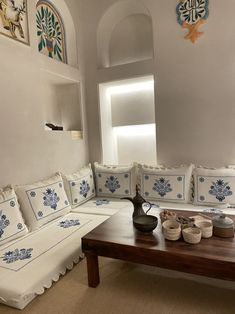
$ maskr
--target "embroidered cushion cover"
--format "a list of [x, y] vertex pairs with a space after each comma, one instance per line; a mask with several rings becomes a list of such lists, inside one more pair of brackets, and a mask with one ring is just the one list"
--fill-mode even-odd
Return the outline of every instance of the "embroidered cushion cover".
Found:
[[191, 201], [191, 179], [192, 175], [193, 165], [186, 166], [182, 166], [175, 168], [165, 168], [160, 166], [156, 167], [144, 165], [139, 165], [139, 176], [141, 188], [141, 193], [143, 197], [147, 200], [159, 200], [163, 201], [183, 203], [187, 203]]
[[95, 164], [94, 162], [95, 170], [96, 192], [97, 196], [102, 196], [121, 198], [119, 197], [131, 196], [131, 197], [135, 195], [136, 175], [136, 168], [134, 165], [126, 166], [115, 166], [101, 165], [96, 162]]
[[60, 216], [67, 214], [71, 209], [67, 196], [64, 189], [63, 181], [61, 175], [58, 173], [52, 177], [46, 180], [40, 181], [31, 185], [19, 186], [16, 187], [16, 191], [20, 205], [28, 226], [30, 230], [34, 230], [40, 227], [50, 221]]
[[194, 203], [202, 205], [212, 205], [227, 204], [235, 205], [235, 169], [229, 168], [231, 169], [225, 168], [209, 169], [200, 167], [202, 168], [195, 168], [193, 172], [194, 179], [195, 191]]
[[4, 189], [0, 189], [0, 245], [4, 244], [10, 241], [20, 237], [29, 232], [24, 222], [20, 211], [19, 206], [15, 192], [12, 188], [6, 188]]
[[62, 175], [64, 182], [65, 190], [69, 199], [72, 208], [74, 208], [90, 199], [95, 196], [94, 179], [90, 163], [88, 166], [81, 169], [77, 172], [73, 174], [69, 175]]

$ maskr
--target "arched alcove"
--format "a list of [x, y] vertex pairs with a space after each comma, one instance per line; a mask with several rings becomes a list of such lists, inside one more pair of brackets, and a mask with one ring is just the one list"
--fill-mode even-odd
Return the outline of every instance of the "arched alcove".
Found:
[[128, 63], [150, 58], [153, 56], [153, 45], [152, 26], [152, 22], [150, 14], [146, 7], [138, 0], [129, 0], [125, 1], [119, 1], [110, 7], [104, 14], [99, 23], [97, 33], [97, 42], [98, 64], [99, 67], [108, 67], [114, 65]]
[[143, 14], [134, 14], [136, 15], [131, 15], [122, 20], [117, 24], [112, 32], [110, 41], [109, 50], [110, 66], [112, 66], [143, 60], [148, 59], [153, 57], [153, 44], [152, 37], [153, 39], [151, 18], [147, 15]]
[[[54, 49], [56, 48], [55, 59], [67, 63], [72, 66], [77, 66], [77, 55], [76, 34], [73, 19], [69, 10], [64, 0], [39, 0], [36, 5], [37, 11], [36, 13], [38, 37], [40, 39], [40, 28], [38, 26], [42, 21], [39, 19], [42, 18], [43, 14], [50, 14], [50, 20], [47, 16], [47, 23], [50, 24], [51, 30], [50, 35], [55, 37], [53, 32], [55, 31], [60, 38], [56, 45], [51, 43], [51, 49], [49, 46], [49, 50]], [[43, 51], [46, 47], [42, 47], [41, 51]], [[52, 55], [52, 51], [51, 54], [48, 50], [48, 54]], [[44, 46], [47, 44], [44, 40]], [[49, 41], [47, 45], [50, 45]], [[41, 45], [43, 45], [42, 41]], [[44, 10], [41, 9], [44, 8]], [[40, 46], [40, 40], [39, 41]]]

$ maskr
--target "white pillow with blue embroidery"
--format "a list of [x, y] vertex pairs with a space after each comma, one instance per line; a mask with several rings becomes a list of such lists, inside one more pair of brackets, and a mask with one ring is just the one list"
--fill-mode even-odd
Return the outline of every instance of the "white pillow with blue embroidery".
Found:
[[62, 175], [64, 182], [65, 190], [69, 199], [72, 208], [74, 208], [90, 199], [95, 196], [95, 191], [93, 174], [91, 166], [91, 164], [87, 165], [89, 166], [84, 167], [77, 172], [74, 173], [69, 175]]
[[136, 166], [132, 165], [128, 166], [102, 165], [96, 162], [94, 163], [95, 175], [96, 189], [96, 193], [98, 197], [112, 197], [117, 198], [126, 197], [134, 197], [136, 190], [135, 188], [136, 184]]
[[28, 233], [28, 229], [24, 222], [22, 215], [20, 211], [19, 206], [16, 195], [13, 189], [9, 187], [0, 190], [0, 246], [8, 242], [23, 236]]
[[189, 203], [191, 200], [192, 188], [192, 184], [191, 182], [193, 166], [192, 164], [188, 166], [182, 166], [171, 168], [166, 168], [162, 166], [157, 166], [157, 167], [145, 165], [139, 165], [139, 178], [141, 189], [141, 193], [143, 197], [147, 200], [165, 201], [170, 202], [185, 203]]
[[71, 209], [71, 207], [65, 191], [63, 181], [61, 176], [58, 172], [55, 175], [48, 179], [34, 183], [29, 185], [19, 186], [16, 187], [16, 193], [24, 216], [27, 224], [31, 231], [39, 228], [45, 224], [59, 217], [68, 213]]
[[200, 167], [194, 169], [193, 173], [194, 179], [194, 191], [195, 189], [194, 203], [200, 205], [215, 205], [226, 204], [235, 205], [235, 169], [231, 168], [222, 168], [212, 169]]

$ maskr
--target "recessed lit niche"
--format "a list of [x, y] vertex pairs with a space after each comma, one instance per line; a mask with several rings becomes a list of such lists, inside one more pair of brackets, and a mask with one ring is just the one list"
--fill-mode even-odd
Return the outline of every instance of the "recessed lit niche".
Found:
[[128, 164], [134, 161], [150, 164], [155, 164], [157, 159], [156, 152], [156, 133], [154, 101], [154, 82], [152, 76], [148, 76], [101, 84], [100, 85], [100, 110], [102, 141], [102, 154], [104, 163], [119, 164]]
[[67, 63], [67, 58], [65, 36], [65, 31], [64, 24], [62, 18], [60, 14], [54, 5], [50, 2], [46, 0], [41, 0], [37, 2], [36, 9], [37, 39], [38, 37], [38, 48], [39, 52], [51, 58], [62, 62]]

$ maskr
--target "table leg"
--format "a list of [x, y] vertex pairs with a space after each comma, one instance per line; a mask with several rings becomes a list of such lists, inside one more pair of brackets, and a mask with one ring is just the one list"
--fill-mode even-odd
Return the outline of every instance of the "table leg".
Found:
[[93, 288], [97, 287], [100, 281], [99, 278], [99, 269], [98, 260], [98, 256], [93, 254], [87, 253], [86, 252], [87, 265], [88, 283], [89, 287], [93, 287]]

